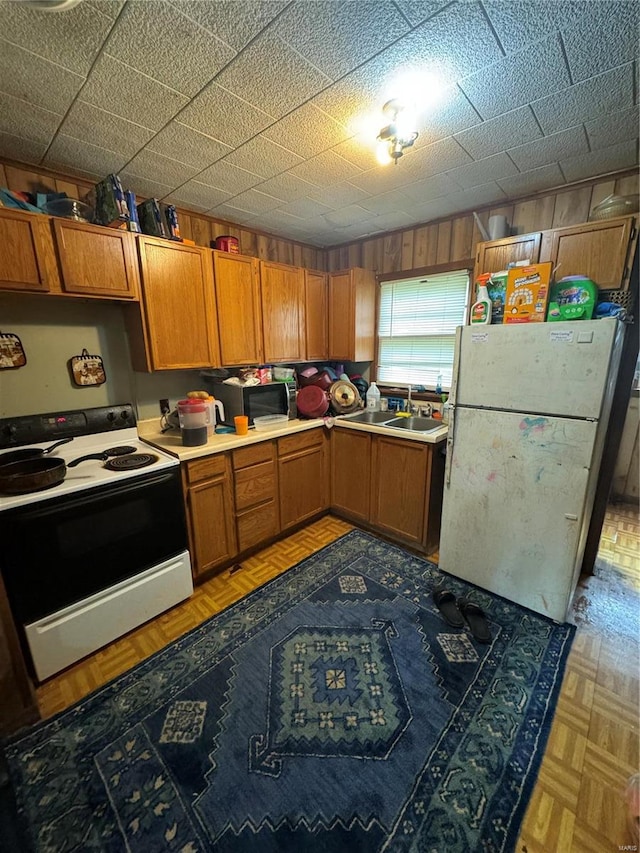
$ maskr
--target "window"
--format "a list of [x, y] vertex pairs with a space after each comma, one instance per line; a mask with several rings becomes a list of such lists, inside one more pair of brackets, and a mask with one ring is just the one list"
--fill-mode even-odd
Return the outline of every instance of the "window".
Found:
[[469, 288], [469, 275], [467, 269], [416, 278], [382, 283], [378, 331], [379, 351], [377, 381], [394, 384], [418, 384], [435, 389], [438, 375], [442, 375], [442, 387], [447, 390], [451, 387], [456, 327], [465, 323]]

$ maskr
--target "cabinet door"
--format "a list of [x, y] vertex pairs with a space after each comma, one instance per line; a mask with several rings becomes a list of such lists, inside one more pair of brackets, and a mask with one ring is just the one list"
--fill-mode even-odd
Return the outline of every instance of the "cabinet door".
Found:
[[139, 291], [137, 262], [134, 235], [125, 231], [83, 224], [55, 217], [53, 222], [62, 271], [62, 287], [65, 292], [74, 294], [133, 300], [137, 299]]
[[329, 274], [329, 358], [343, 360], [353, 360], [354, 320], [354, 312], [352, 278], [350, 270]]
[[397, 440], [376, 436], [373, 443], [371, 522], [381, 530], [402, 541], [422, 546], [425, 538], [427, 507], [426, 497], [429, 474], [429, 446], [421, 443]]
[[590, 278], [602, 289], [621, 289], [625, 283], [627, 259], [633, 224], [632, 218], [623, 218], [594, 222], [555, 230], [553, 234], [552, 251], [552, 265], [558, 268], [558, 278], [572, 275], [584, 275]]
[[537, 263], [539, 259], [541, 239], [541, 232], [494, 240], [478, 244], [478, 249], [476, 259], [475, 277], [483, 273], [496, 272], [506, 269], [508, 263], [526, 259], [530, 259], [531, 263]]
[[10, 610], [2, 578], [0, 576], [0, 735], [9, 735], [23, 726], [33, 723], [40, 717], [33, 688], [27, 673], [16, 630]]
[[213, 457], [207, 457], [188, 464], [184, 473], [187, 498], [187, 515], [189, 523], [190, 547], [194, 577], [199, 575], [231, 560], [237, 552], [233, 514], [233, 501], [229, 460], [226, 455], [217, 455]]
[[331, 507], [341, 511], [353, 518], [368, 522], [370, 514], [371, 464], [371, 452], [372, 436], [364, 432], [337, 428], [332, 431], [331, 444]]
[[225, 365], [259, 364], [264, 361], [262, 331], [262, 317], [260, 299], [259, 267], [257, 259], [214, 251], [213, 259], [220, 345], [221, 363]]
[[324, 360], [328, 358], [328, 277], [326, 273], [308, 270], [305, 273], [305, 299], [306, 359], [310, 361], [319, 360]]
[[305, 360], [304, 329], [304, 271], [299, 268], [271, 262], [262, 261], [260, 270], [261, 280], [264, 343], [264, 356], [266, 362], [279, 361], [291, 362]]
[[218, 365], [219, 361], [212, 268], [208, 250], [197, 247], [184, 246], [150, 237], [138, 237], [142, 274], [142, 289], [146, 335], [151, 369], [183, 369]]
[[2, 208], [0, 215], [0, 288], [12, 290], [47, 292], [59, 283], [50, 218], [43, 215], [29, 214]]
[[280, 524], [283, 531], [304, 520], [320, 513], [327, 508], [327, 490], [326, 441], [322, 431], [314, 430], [307, 433], [290, 436], [279, 440], [278, 445], [279, 460], [278, 464], [280, 505]]

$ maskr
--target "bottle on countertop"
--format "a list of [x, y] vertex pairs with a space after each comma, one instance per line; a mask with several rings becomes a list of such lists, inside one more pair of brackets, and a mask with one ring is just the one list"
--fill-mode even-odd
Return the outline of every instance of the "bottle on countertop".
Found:
[[366, 408], [370, 411], [380, 411], [380, 392], [375, 382], [371, 382], [366, 394]]
[[449, 421], [450, 406], [449, 399], [447, 394], [442, 394], [441, 398], [443, 403], [442, 410], [442, 419], [443, 423], [448, 423]]
[[490, 324], [492, 317], [492, 302], [488, 294], [487, 285], [479, 281], [477, 287], [477, 299], [471, 308], [470, 319], [472, 325]]
[[438, 374], [436, 381], [435, 393], [439, 395], [442, 394], [442, 378], [443, 380], [442, 374]]

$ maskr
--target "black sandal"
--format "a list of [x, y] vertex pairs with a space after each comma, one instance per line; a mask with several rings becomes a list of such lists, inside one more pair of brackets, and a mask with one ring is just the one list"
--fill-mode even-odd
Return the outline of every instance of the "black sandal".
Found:
[[455, 595], [450, 591], [436, 587], [431, 594], [434, 601], [446, 622], [452, 627], [457, 628], [463, 628], [465, 623], [456, 603]]
[[460, 598], [457, 603], [459, 610], [464, 618], [473, 636], [479, 643], [486, 644], [491, 643], [491, 634], [486, 616], [484, 612], [480, 606], [469, 600]]

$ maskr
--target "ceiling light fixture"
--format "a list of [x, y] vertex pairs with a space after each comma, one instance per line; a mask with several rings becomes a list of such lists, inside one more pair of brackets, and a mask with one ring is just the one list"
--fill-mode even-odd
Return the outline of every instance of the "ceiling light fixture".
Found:
[[377, 138], [379, 145], [380, 152], [384, 157], [384, 161], [379, 157], [382, 162], [389, 162], [393, 160], [395, 164], [403, 154], [405, 149], [413, 145], [418, 136], [418, 132], [413, 127], [413, 119], [407, 107], [398, 99], [390, 99], [383, 107], [383, 114], [389, 118], [389, 124], [381, 129]]

